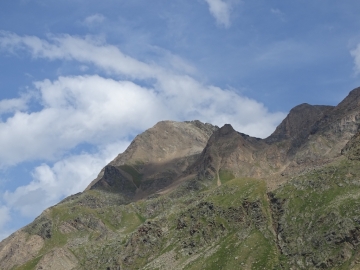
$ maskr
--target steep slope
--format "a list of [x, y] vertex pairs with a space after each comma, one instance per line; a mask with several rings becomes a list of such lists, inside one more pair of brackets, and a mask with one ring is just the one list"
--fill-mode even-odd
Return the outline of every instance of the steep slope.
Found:
[[280, 251], [286, 260], [287, 269], [359, 269], [360, 257], [360, 214], [359, 210], [360, 178], [360, 162], [341, 157], [325, 166], [294, 177], [287, 183], [269, 195], [273, 213], [274, 225], [277, 235], [277, 242]]
[[357, 132], [348, 142], [342, 150], [341, 153], [346, 156], [351, 160], [360, 160], [360, 132]]
[[136, 137], [124, 153], [120, 154], [102, 170], [98, 177], [91, 183], [87, 189], [104, 189], [123, 193], [126, 197], [139, 199], [145, 196], [152, 194], [161, 189], [168, 186], [196, 159], [203, 149], [211, 135], [218, 127], [196, 121], [185, 122], [163, 121], [157, 124], [153, 127]]
[[84, 192], [71, 196], [45, 211], [33, 222], [0, 243], [0, 269], [232, 269], [359, 269], [360, 257], [360, 214], [359, 210], [360, 178], [360, 136], [358, 130], [360, 115], [360, 88], [353, 90], [337, 107], [302, 104], [292, 109], [284, 120], [267, 139], [259, 139], [237, 132], [228, 123], [221, 128], [195, 121], [181, 123], [169, 121], [160, 122], [152, 128], [137, 136], [127, 150], [108, 164]]
[[269, 137], [265, 139], [267, 143], [270, 143], [286, 141], [290, 141], [292, 147], [290, 149], [294, 148], [300, 145], [305, 140], [312, 130], [315, 123], [321, 119], [330, 111], [335, 107], [329, 106], [310, 105], [306, 103], [297, 106], [290, 110], [289, 114], [287, 116], [276, 129]]
[[253, 166], [256, 161], [255, 153], [267, 145], [260, 139], [251, 137], [247, 135], [236, 132], [230, 124], [226, 124], [212, 134], [205, 148], [198, 159], [188, 169], [187, 173], [192, 174], [196, 174], [199, 179], [205, 178], [210, 179], [216, 178], [218, 180], [218, 184], [220, 185], [222, 176], [228, 175], [228, 177], [243, 176], [259, 176], [261, 168], [259, 167]]
[[350, 92], [348, 96], [334, 108], [327, 111], [321, 119], [314, 124], [307, 140], [301, 148], [297, 151], [295, 159], [297, 163], [305, 163], [303, 162], [312, 163], [327, 158], [333, 158], [340, 155], [341, 150], [349, 140], [358, 130], [360, 122], [360, 88], [356, 88]]

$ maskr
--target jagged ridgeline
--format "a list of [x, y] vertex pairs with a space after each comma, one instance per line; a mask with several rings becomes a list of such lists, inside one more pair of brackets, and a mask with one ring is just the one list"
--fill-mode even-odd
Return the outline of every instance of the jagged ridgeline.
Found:
[[292, 109], [284, 120], [267, 139], [255, 138], [235, 131], [230, 124], [219, 127], [197, 121], [183, 122], [163, 121], [136, 137], [126, 151], [120, 154], [101, 171], [84, 192], [70, 196], [58, 204], [46, 210], [30, 224], [15, 233], [0, 243], [0, 269], [217, 269], [360, 269], [360, 134], [358, 130], [360, 122], [360, 88], [354, 90], [337, 106], [317, 106], [302, 104]]

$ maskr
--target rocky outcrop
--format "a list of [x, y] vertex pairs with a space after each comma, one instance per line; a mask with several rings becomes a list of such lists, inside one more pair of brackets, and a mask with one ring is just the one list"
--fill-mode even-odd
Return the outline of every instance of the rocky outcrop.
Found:
[[358, 132], [352, 137], [342, 150], [341, 153], [341, 154], [346, 156], [351, 160], [360, 160], [360, 132]]
[[289, 140], [290, 142], [290, 148], [293, 152], [297, 146], [298, 148], [310, 134], [313, 129], [313, 127], [317, 122], [328, 114], [335, 107], [331, 106], [325, 106], [311, 105], [304, 103], [292, 108], [287, 116], [270, 136], [265, 139], [266, 142], [269, 143], [281, 142]]
[[200, 153], [203, 149], [213, 132], [219, 128], [208, 123], [204, 123], [197, 121], [178, 122], [172, 121], [161, 121], [151, 128], [136, 137], [124, 153], [118, 155], [110, 164], [114, 166], [119, 166], [127, 164], [136, 164], [137, 162], [142, 164], [166, 162], [173, 159], [189, 156]]
[[17, 231], [6, 239], [0, 242], [0, 269], [12, 269], [16, 267], [16, 266], [20, 266], [29, 261], [33, 259], [37, 256], [39, 251], [43, 248], [44, 244], [44, 240], [41, 236], [37, 235], [30, 235], [23, 231]]
[[77, 269], [79, 263], [77, 259], [69, 250], [61, 248], [57, 248], [52, 250], [44, 256], [43, 256], [39, 262], [36, 266], [35, 270], [70, 270]]
[[105, 190], [111, 192], [117, 192], [121, 193], [127, 197], [132, 198], [134, 197], [138, 186], [136, 186], [135, 182], [131, 176], [119, 168], [111, 165], [107, 165], [104, 169], [101, 178], [89, 188], [90, 190], [94, 189]]
[[45, 211], [31, 223], [0, 243], [0, 269], [15, 269], [21, 266], [33, 269], [243, 269], [354, 269], [360, 262], [360, 181], [360, 134], [358, 128], [360, 121], [360, 88], [353, 90], [337, 107], [302, 104], [292, 109], [286, 118], [267, 139], [255, 138], [234, 130], [229, 123], [220, 128], [199, 121], [183, 122], [163, 121], [136, 137], [129, 147], [102, 170], [99, 175], [84, 192], [71, 196]]
[[213, 133], [206, 146], [197, 160], [188, 168], [187, 173], [190, 174], [197, 174], [198, 179], [216, 179], [220, 180], [219, 174], [221, 170], [232, 172], [236, 176], [258, 176], [260, 168], [251, 165], [256, 162], [259, 157], [255, 155], [267, 146], [263, 140], [246, 135], [235, 131], [230, 124], [227, 124], [222, 127]]
[[154, 193], [172, 184], [198, 156], [204, 148], [209, 138], [218, 127], [198, 121], [177, 122], [171, 121], [163, 121], [136, 137], [124, 153], [120, 154], [102, 170], [97, 178], [91, 183], [87, 189], [109, 189], [118, 192], [124, 191], [127, 197], [139, 199]]
[[360, 87], [351, 91], [347, 97], [334, 108], [325, 115], [313, 128], [312, 133], [316, 133], [319, 132], [325, 134], [333, 134], [339, 138], [343, 137], [347, 137], [348, 139], [357, 132], [360, 121]]

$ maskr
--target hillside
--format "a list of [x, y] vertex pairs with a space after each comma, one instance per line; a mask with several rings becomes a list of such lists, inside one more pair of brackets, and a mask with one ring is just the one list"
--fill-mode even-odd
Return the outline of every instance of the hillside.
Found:
[[267, 139], [255, 138], [234, 130], [230, 123], [220, 127], [198, 121], [179, 122], [163, 121], [136, 137], [129, 147], [105, 167], [83, 192], [70, 196], [58, 204], [46, 210], [30, 224], [0, 242], [0, 269], [222, 269], [360, 269], [360, 132], [360, 88], [356, 88], [338, 106], [324, 106], [304, 104], [295, 107]]

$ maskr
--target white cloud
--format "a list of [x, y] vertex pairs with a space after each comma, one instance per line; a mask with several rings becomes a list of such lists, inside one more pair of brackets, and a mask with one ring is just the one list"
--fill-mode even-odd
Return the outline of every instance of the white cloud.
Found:
[[100, 68], [130, 78], [145, 80], [149, 86], [143, 87], [131, 81], [119, 81], [94, 75], [90, 76], [60, 77], [54, 81], [45, 80], [35, 83], [38, 99], [43, 108], [36, 112], [16, 112], [4, 122], [0, 122], [0, 162], [3, 166], [16, 164], [26, 160], [59, 158], [63, 153], [84, 142], [95, 145], [120, 139], [150, 127], [158, 121], [166, 119], [181, 120], [197, 119], [219, 125], [230, 123], [239, 131], [260, 137], [268, 136], [285, 115], [281, 113], [269, 113], [263, 105], [232, 91], [202, 84], [190, 76], [163, 69], [162, 67], [142, 62], [123, 54], [118, 48], [88, 37], [83, 39], [66, 35], [49, 37], [51, 42], [28, 36], [22, 37], [9, 33], [3, 33], [0, 43], [6, 49], [28, 49], [33, 56], [52, 60], [56, 59], [75, 60], [81, 64], [90, 63]]
[[58, 158], [64, 152], [84, 142], [97, 145], [123, 138], [147, 128], [163, 115], [162, 106], [157, 99], [156, 93], [150, 89], [143, 88], [129, 81], [117, 81], [96, 76], [61, 77], [53, 82], [46, 80], [34, 83], [39, 94], [39, 101], [43, 106], [42, 110], [35, 112], [17, 112], [4, 122], [0, 122], [0, 164], [4, 166], [16, 164], [23, 161], [38, 159], [49, 159]]
[[214, 17], [219, 25], [222, 25], [227, 28], [231, 25], [230, 18], [231, 6], [230, 2], [227, 2], [223, 0], [205, 0], [209, 6], [209, 10], [210, 12]]
[[19, 212], [24, 216], [29, 217], [33, 217], [40, 214], [44, 209], [58, 202], [63, 198], [72, 194], [83, 191], [87, 186], [91, 180], [95, 179], [100, 170], [116, 156], [120, 151], [121, 153], [130, 142], [123, 141], [107, 145], [94, 154], [86, 153], [67, 157], [57, 162], [52, 167], [47, 164], [43, 164], [35, 168], [33, 172], [33, 180], [27, 185], [19, 187], [13, 192], [6, 191], [2, 197], [6, 203], [7, 207], [0, 208], [0, 218], [4, 214], [8, 219], [4, 220], [0, 220], [0, 230], [2, 225], [9, 221], [8, 208], [11, 208]]
[[45, 80], [34, 84], [39, 93], [39, 102], [43, 105], [42, 109], [36, 112], [17, 112], [4, 122], [0, 122], [0, 162], [3, 166], [16, 164], [23, 161], [41, 159], [49, 160], [61, 157], [63, 153], [84, 142], [95, 145], [99, 145], [119, 139], [125, 138], [130, 134], [134, 134], [150, 127], [158, 121], [166, 119], [179, 120], [197, 119], [219, 125], [230, 123], [239, 131], [262, 137], [269, 135], [285, 115], [281, 113], [269, 113], [263, 105], [253, 100], [239, 95], [232, 91], [204, 85], [188, 76], [176, 75], [160, 78], [155, 84], [153, 89], [141, 87], [129, 81], [117, 81], [95, 75], [91, 76], [61, 77], [54, 81]]
[[7, 113], [13, 113], [17, 111], [22, 111], [27, 109], [28, 108], [27, 104], [28, 100], [28, 96], [22, 96], [21, 98], [9, 99], [0, 100], [0, 115]]
[[86, 25], [90, 26], [94, 24], [102, 23], [105, 19], [105, 17], [101, 14], [94, 14], [85, 18], [83, 23]]
[[49, 41], [43, 40], [34, 36], [19, 36], [13, 33], [0, 31], [0, 47], [9, 51], [22, 50], [29, 50], [33, 58], [45, 58], [51, 60], [59, 59], [66, 60], [74, 60], [83, 63], [90, 63], [104, 69], [109, 72], [118, 74], [120, 73], [131, 78], [136, 78], [141, 79], [155, 77], [163, 71], [158, 66], [144, 63], [124, 54], [116, 47], [112, 45], [105, 44], [102, 39], [89, 36], [83, 38], [75, 37], [68, 35], [49, 36]]
[[354, 65], [355, 72], [357, 75], [360, 74], [360, 44], [358, 44], [356, 48], [350, 52], [352, 57], [354, 58], [354, 63], [355, 67]]
[[[65, 196], [81, 191], [94, 179], [103, 166], [124, 149], [129, 137], [152, 126], [158, 121], [167, 119], [180, 121], [197, 119], [221, 126], [226, 123], [231, 123], [236, 130], [255, 136], [264, 137], [270, 134], [278, 123], [286, 116], [282, 113], [270, 113], [263, 104], [243, 96], [233, 91], [201, 83], [189, 75], [194, 71], [185, 61], [172, 55], [168, 56], [172, 61], [169, 66], [143, 62], [126, 55], [117, 47], [107, 44], [103, 40], [88, 36], [83, 38], [66, 35], [51, 36], [46, 40], [31, 36], [20, 36], [6, 32], [0, 32], [0, 48], [10, 51], [25, 50], [34, 58], [53, 60], [74, 61], [79, 66], [93, 66], [107, 72], [109, 79], [96, 75], [72, 76], [63, 76], [51, 81], [47, 79], [35, 82], [31, 94], [37, 98], [31, 101], [37, 103], [37, 111], [31, 111], [27, 108], [29, 101], [28, 95], [21, 96], [17, 99], [3, 101], [0, 105], [0, 110], [10, 113], [0, 124], [0, 167], [10, 166], [31, 160], [40, 160], [45, 163], [34, 168], [31, 182], [18, 188], [14, 191], [5, 191], [3, 198], [7, 209], [19, 211], [22, 215], [33, 217]], [[78, 153], [73, 149], [82, 144], [88, 144], [96, 149], [101, 149], [96, 153]], [[172, 68], [177, 62], [181, 66]], [[115, 147], [119, 141], [124, 143]]]

